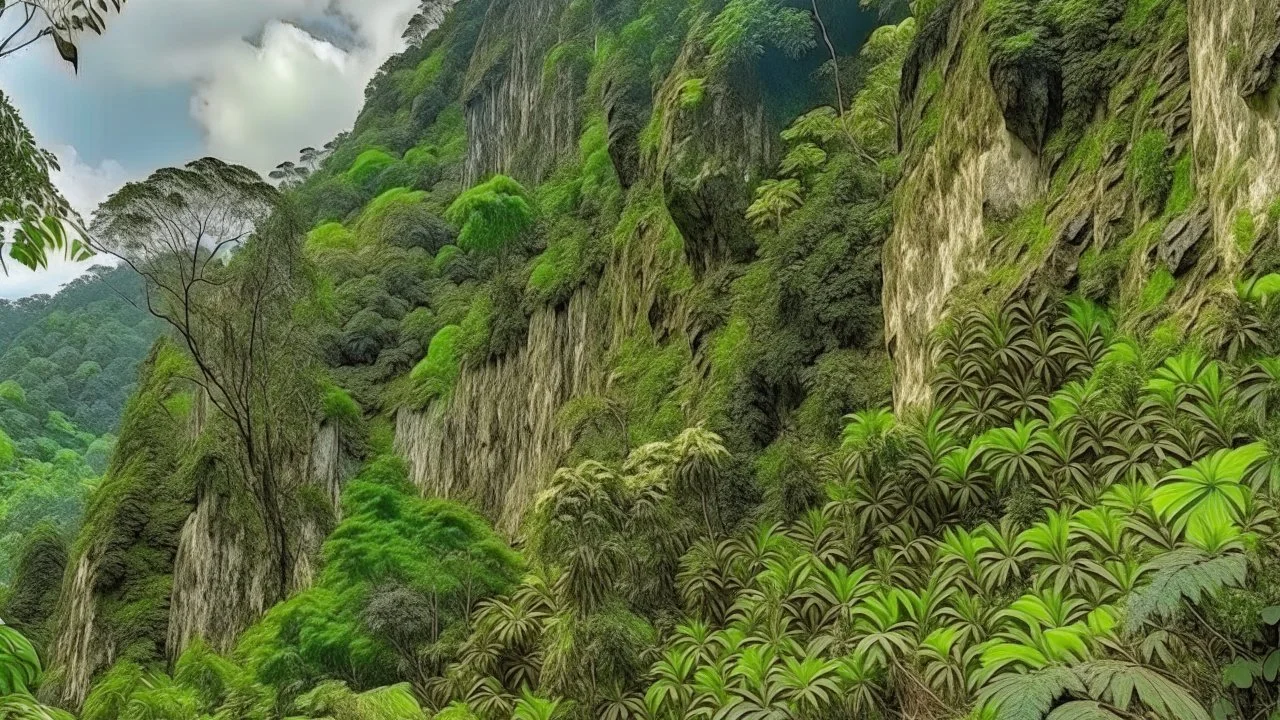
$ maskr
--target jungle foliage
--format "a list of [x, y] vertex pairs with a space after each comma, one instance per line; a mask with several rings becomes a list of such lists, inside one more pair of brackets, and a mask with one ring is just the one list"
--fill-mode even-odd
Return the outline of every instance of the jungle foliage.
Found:
[[[181, 243], [214, 283], [241, 289], [275, 267], [287, 288], [260, 296], [271, 305], [269, 335], [295, 354], [277, 376], [235, 368], [244, 324], [229, 291], [210, 290], [195, 310], [203, 329], [177, 317], [180, 296], [157, 274], [146, 285], [184, 344], [159, 343], [126, 412], [117, 449], [75, 544], [62, 544], [56, 522], [28, 531], [0, 634], [0, 714], [64, 718], [34, 699], [55, 589], [34, 580], [99, 552], [99, 626], [110, 628], [114, 664], [98, 674], [79, 714], [87, 720], [371, 719], [511, 720], [960, 720], [1259, 720], [1276, 716], [1280, 667], [1280, 406], [1280, 275], [1247, 276], [1214, 297], [1215, 320], [1194, 333], [1139, 317], [1166, 298], [1173, 275], [1155, 273], [1138, 307], [1056, 294], [957, 307], [936, 335], [932, 408], [895, 415], [887, 405], [891, 370], [883, 348], [880, 253], [890, 230], [906, 137], [903, 77], [956, 3], [915, 2], [918, 17], [880, 26], [850, 55], [862, 10], [775, 0], [567, 3], [550, 34], [541, 82], [582, 88], [577, 143], [546, 168], [514, 153], [510, 172], [471, 178], [463, 107], [480, 99], [511, 48], [484, 34], [503, 4], [461, 0], [430, 33], [428, 4], [410, 25], [411, 47], [378, 71], [352, 132], [277, 168], [273, 190], [246, 171], [207, 160], [129, 188], [113, 200], [116, 251], [142, 265], [156, 255], [128, 243], [166, 241], [157, 219], [131, 208], [194, 173], [225, 173], [264, 206], [205, 255], [199, 237]], [[198, 641], [172, 653], [167, 625], [178, 539], [229, 427], [208, 428], [193, 451], [171, 429], [194, 426], [200, 399], [234, 404], [241, 384], [268, 391], [240, 418], [269, 428], [239, 435], [302, 448], [313, 427], [338, 425], [345, 455], [362, 467], [324, 514], [314, 582], [291, 593], [284, 571], [272, 606], [221, 653]], [[511, 357], [535, 313], [560, 311], [584, 288], [629, 322], [600, 362], [601, 387], [559, 409], [573, 446], [528, 511], [517, 537], [502, 539], [472, 507], [419, 495], [388, 437], [395, 413], [441, 410], [463, 372]], [[1142, 4], [988, 0], [982, 4], [990, 74], [1013, 131], [1038, 150], [1058, 129], [1076, 133], [1106, 89], [1105, 49]], [[718, 154], [741, 128], [718, 125], [715, 112], [750, 91], [776, 94], [756, 139], [773, 149], [755, 168]], [[1162, 135], [1140, 141], [1124, 177], [1152, 208], [1177, 192]], [[278, 515], [281, 552], [313, 487], [291, 487], [256, 512]], [[284, 455], [267, 454], [252, 470], [288, 481]], [[885, 20], [902, 8], [877, 2]]]

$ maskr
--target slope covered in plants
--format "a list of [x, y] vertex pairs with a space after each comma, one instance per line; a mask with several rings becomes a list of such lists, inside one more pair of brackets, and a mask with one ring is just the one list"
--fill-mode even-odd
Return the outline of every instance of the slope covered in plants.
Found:
[[133, 237], [166, 232], [145, 207], [160, 187], [240, 209], [255, 236], [224, 263], [195, 264], [199, 279], [146, 266], [146, 289], [196, 299], [166, 319], [178, 342], [155, 347], [79, 537], [66, 553], [32, 553], [67, 567], [56, 605], [34, 629], [49, 670], [37, 691], [29, 657], [13, 699], [35, 714], [57, 704], [86, 718], [605, 718], [616, 720], [892, 718], [1036, 720], [1267, 718], [1277, 713], [1280, 595], [1275, 579], [1280, 292], [1270, 171], [1273, 63], [1280, 27], [1259, 2], [951, 0], [918, 2], [466, 0], [424, 4], [404, 50], [377, 73], [353, 130], [277, 171], [278, 189], [214, 158], [163, 171], [112, 196], [96, 225], [126, 252]]

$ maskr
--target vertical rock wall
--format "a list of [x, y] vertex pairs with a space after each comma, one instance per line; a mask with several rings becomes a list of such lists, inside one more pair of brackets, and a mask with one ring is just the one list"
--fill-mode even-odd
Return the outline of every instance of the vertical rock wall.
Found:
[[949, 295], [966, 276], [982, 272], [987, 263], [985, 214], [992, 206], [1004, 214], [1014, 212], [1031, 198], [1038, 185], [1038, 159], [1026, 146], [1005, 128], [1004, 119], [988, 77], [985, 46], [964, 39], [981, 33], [982, 13], [980, 0], [963, 0], [951, 15], [946, 42], [932, 66], [942, 75], [941, 93], [928, 101], [940, 107], [923, 107], [916, 121], [916, 132], [929, 113], [941, 113], [937, 134], [932, 142], [915, 137], [907, 142], [924, 142], [897, 189], [894, 232], [884, 251], [884, 304], [886, 340], [895, 364], [895, 401], [899, 409], [928, 400], [929, 338], [943, 316]]
[[1248, 249], [1239, 245], [1234, 230], [1238, 212], [1262, 220], [1267, 209], [1280, 193], [1280, 119], [1275, 92], [1277, 52], [1280, 48], [1280, 0], [1188, 0], [1188, 14], [1191, 71], [1192, 121], [1196, 163], [1201, 189], [1209, 199], [1215, 247], [1224, 271], [1237, 272]]
[[[230, 651], [239, 635], [279, 600], [278, 579], [280, 557], [270, 551], [262, 514], [240, 480], [246, 470], [226, 464], [219, 458], [209, 458], [196, 471], [199, 487], [194, 511], [183, 526], [174, 567], [167, 650], [174, 659], [197, 637], [219, 652]], [[285, 466], [289, 541], [292, 566], [287, 594], [308, 587], [313, 581], [323, 540], [340, 512], [341, 488], [354, 473], [356, 465], [344, 451], [339, 425], [323, 424], [315, 430], [309, 451], [299, 453]], [[316, 517], [302, 497], [309, 487], [326, 506], [325, 517]]]
[[569, 63], [548, 68], [544, 62], [557, 40], [557, 22], [568, 0], [511, 0], [492, 4], [479, 37], [464, 91], [464, 105], [468, 142], [464, 181], [469, 186], [492, 174], [502, 173], [535, 180], [543, 178], [562, 154], [576, 150], [580, 131], [578, 105], [586, 78]]
[[521, 515], [568, 450], [571, 438], [555, 421], [561, 405], [574, 396], [591, 391], [596, 374], [594, 366], [602, 337], [593, 292], [578, 292], [565, 308], [540, 310], [531, 318], [526, 345], [513, 355], [478, 368], [464, 368], [449, 399], [436, 401], [423, 412], [401, 411], [396, 422], [396, 449], [408, 462], [411, 480], [427, 494], [472, 500], [495, 520], [501, 531], [514, 535]]
[[[1123, 253], [1118, 294], [1130, 313], [1174, 311], [1182, 325], [1194, 325], [1200, 307], [1215, 294], [1229, 290], [1272, 220], [1268, 216], [1280, 190], [1280, 118], [1276, 89], [1280, 44], [1280, 0], [1166, 0], [1146, 6], [1149, 22], [1117, 21], [1110, 42], [1133, 42], [1082, 135], [1073, 144], [1032, 151], [1013, 136], [989, 77], [982, 2], [955, 0], [945, 30], [913, 78], [904, 177], [897, 190], [894, 234], [884, 253], [886, 338], [896, 366], [895, 400], [899, 409], [928, 402], [929, 339], [960, 291], [962, 304], [1046, 288], [1075, 288], [1082, 254]], [[1188, 196], [1161, 207], [1144, 202], [1134, 180], [1133, 152], [1140, 140], [1154, 132], [1165, 141], [1169, 169], [1190, 151]], [[1178, 284], [1159, 308], [1136, 307], [1133, 299], [1156, 272], [1169, 271]], [[1038, 239], [1013, 238], [1023, 211], [1032, 211]]]

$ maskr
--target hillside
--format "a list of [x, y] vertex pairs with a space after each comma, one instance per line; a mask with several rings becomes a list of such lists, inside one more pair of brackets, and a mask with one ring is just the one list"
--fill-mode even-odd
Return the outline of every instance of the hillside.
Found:
[[127, 186], [102, 205], [92, 227], [108, 251], [129, 259], [170, 332], [152, 347], [125, 408], [112, 458], [69, 547], [33, 543], [22, 561], [62, 573], [55, 603], [47, 582], [24, 631], [40, 646], [21, 664], [24, 708], [107, 718], [471, 718], [1167, 720], [1276, 717], [1280, 663], [1277, 500], [1280, 258], [1276, 72], [1280, 11], [1273, 0], [932, 0], [844, 3], [767, 0], [427, 0], [408, 28], [408, 48], [379, 69], [352, 130], [278, 170], [279, 187], [211, 157]]
[[47, 606], [56, 600], [62, 565], [22, 565], [21, 559], [40, 547], [62, 553], [77, 531], [88, 494], [106, 468], [113, 449], [121, 410], [136, 388], [137, 368], [160, 329], [144, 308], [132, 305], [143, 301], [142, 284], [130, 273], [98, 267], [52, 296], [39, 296], [0, 302], [0, 608], [6, 621], [37, 637], [45, 637], [49, 630], [33, 628], [32, 618], [48, 617]]

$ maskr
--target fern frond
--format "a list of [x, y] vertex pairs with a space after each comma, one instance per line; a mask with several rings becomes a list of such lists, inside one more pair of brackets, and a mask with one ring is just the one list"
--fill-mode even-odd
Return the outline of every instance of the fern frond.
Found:
[[1035, 672], [1005, 674], [990, 683], [980, 692], [980, 699], [989, 707], [995, 710], [994, 720], [1042, 720], [1060, 697], [1069, 692], [1084, 693], [1085, 685], [1071, 668], [1057, 664]]
[[1150, 668], [1131, 663], [1112, 660], [1097, 660], [1075, 667], [1076, 672], [1085, 683], [1090, 696], [1107, 702], [1121, 711], [1128, 710], [1135, 699], [1156, 715], [1167, 720], [1210, 720], [1209, 714], [1197, 700], [1181, 685]]
[[1180, 549], [1158, 556], [1143, 568], [1152, 578], [1150, 583], [1138, 589], [1130, 596], [1126, 609], [1125, 629], [1130, 632], [1136, 631], [1152, 618], [1169, 618], [1182, 608], [1184, 601], [1196, 604], [1206, 595], [1212, 595], [1225, 587], [1242, 585], [1245, 579], [1247, 564], [1243, 554], [1235, 553], [1218, 556], [1211, 556], [1194, 549]]

